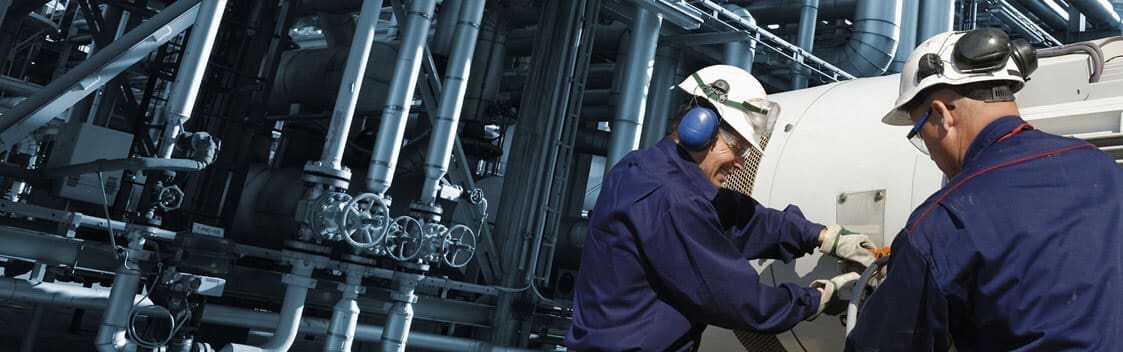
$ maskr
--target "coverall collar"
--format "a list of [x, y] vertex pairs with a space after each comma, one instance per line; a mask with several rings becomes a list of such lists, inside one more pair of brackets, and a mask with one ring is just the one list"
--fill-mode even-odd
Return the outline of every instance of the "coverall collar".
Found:
[[1014, 133], [1020, 132], [1019, 128], [1024, 124], [1028, 126], [1026, 129], [1033, 129], [1020, 117], [1015, 115], [1011, 115], [996, 119], [983, 128], [972, 142], [964, 156], [964, 161], [960, 169], [966, 169], [971, 163], [977, 159], [982, 152], [999, 141]]
[[677, 144], [671, 136], [668, 136], [656, 144], [656, 148], [663, 152], [671, 164], [679, 169], [685, 177], [681, 185], [688, 190], [701, 195], [706, 199], [712, 200], [716, 197], [718, 190], [710, 181], [699, 166], [693, 159], [685, 148]]

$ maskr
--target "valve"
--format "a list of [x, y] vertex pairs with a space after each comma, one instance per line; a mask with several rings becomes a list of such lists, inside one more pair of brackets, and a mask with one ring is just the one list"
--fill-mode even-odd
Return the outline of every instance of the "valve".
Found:
[[371, 193], [362, 193], [352, 198], [343, 206], [342, 211], [337, 214], [337, 222], [342, 233], [341, 237], [354, 247], [367, 249], [374, 247], [383, 241], [390, 229], [386, 222], [390, 217], [389, 207], [381, 196]]
[[474, 255], [477, 243], [475, 235], [469, 227], [459, 224], [451, 227], [444, 233], [441, 250], [443, 262], [447, 265], [454, 268], [459, 268], [468, 264]]
[[425, 229], [422, 223], [411, 217], [407, 216], [400, 216], [391, 223], [385, 236], [380, 250], [376, 250], [376, 253], [380, 251], [384, 254], [398, 261], [410, 261], [416, 259], [420, 254], [424, 244], [425, 238]]

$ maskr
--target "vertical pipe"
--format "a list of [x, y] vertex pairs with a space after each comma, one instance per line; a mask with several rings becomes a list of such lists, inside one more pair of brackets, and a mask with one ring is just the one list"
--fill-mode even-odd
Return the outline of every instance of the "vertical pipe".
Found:
[[336, 100], [320, 161], [321, 166], [336, 169], [342, 169], [342, 159], [352, 120], [358, 101], [375, 35], [376, 28], [383, 3], [383, 0], [365, 0], [362, 6], [355, 33], [353, 37]]
[[623, 77], [624, 81], [621, 87], [622, 96], [615, 108], [615, 116], [611, 127], [612, 135], [606, 160], [606, 171], [626, 154], [638, 146], [644, 118], [647, 93], [662, 19], [661, 15], [649, 11], [637, 5], [634, 13], [628, 53], [623, 66], [626, 73]]
[[23, 337], [20, 347], [20, 352], [31, 352], [35, 350], [34, 346], [37, 338], [45, 308], [41, 303], [34, 306], [32, 315], [29, 322], [27, 323], [28, 331]]
[[201, 4], [192, 30], [192, 34], [188, 40], [176, 76], [176, 80], [171, 87], [172, 94], [168, 99], [164, 131], [158, 155], [163, 158], [170, 158], [174, 149], [175, 141], [181, 131], [182, 126], [191, 116], [198, 93], [210, 56], [226, 5], [226, 0], [203, 0]]
[[377, 138], [374, 146], [367, 179], [367, 187], [372, 192], [381, 195], [385, 194], [392, 181], [404, 134], [409, 111], [412, 101], [423, 49], [430, 25], [430, 21], [435, 5], [435, 0], [414, 0], [410, 6], [405, 24], [406, 28], [402, 38], [399, 54], [387, 99], [387, 104], [383, 112]]
[[454, 42], [453, 37], [458, 30], [456, 28], [459, 24], [462, 12], [461, 7], [462, 1], [443, 1], [437, 11], [437, 17], [436, 28], [430, 49], [433, 53], [443, 55], [448, 55]]
[[400, 272], [395, 272], [395, 280], [399, 286], [397, 292], [392, 293], [391, 297], [395, 302], [387, 313], [388, 317], [382, 333], [382, 352], [404, 352], [406, 345], [413, 316], [412, 304], [417, 301], [417, 297], [414, 293], [417, 283], [424, 277], [423, 275]]
[[360, 311], [356, 301], [362, 287], [361, 282], [364, 273], [360, 267], [350, 267], [347, 273], [346, 282], [339, 286], [342, 295], [339, 301], [334, 305], [332, 318], [329, 324], [325, 346], [325, 352], [349, 352], [353, 343], [357, 321]]
[[890, 67], [890, 72], [899, 72], [902, 70], [907, 58], [915, 48], [917, 44], [917, 29], [919, 5], [920, 0], [902, 0], [902, 10], [899, 42], [898, 47]]
[[[812, 53], [818, 14], [819, 0], [803, 0], [801, 9], [800, 20], [797, 37], [797, 45], [807, 53]], [[795, 67], [793, 79], [793, 89], [800, 89], [808, 87], [809, 71], [801, 64], [802, 60], [795, 62]]]
[[[2, 27], [5, 18], [8, 10], [11, 4], [12, 4], [12, 0], [0, 0], [0, 27]], [[2, 58], [5, 59], [7, 58]]]
[[285, 275], [282, 280], [287, 286], [277, 324], [273, 335], [263, 346], [259, 347], [236, 344], [227, 345], [222, 351], [260, 351], [279, 352], [288, 351], [294, 342], [301, 323], [302, 315], [308, 290], [315, 287], [316, 281], [311, 276], [314, 266], [298, 259], [292, 265], [291, 274]]
[[426, 164], [425, 179], [420, 201], [427, 204], [435, 202], [439, 189], [439, 181], [447, 172], [463, 103], [469, 75], [469, 69], [476, 45], [480, 24], [486, 1], [482, 0], [468, 0], [462, 4], [460, 18], [456, 26], [454, 43], [444, 81], [436, 123], [430, 136]]
[[938, 34], [952, 30], [955, 10], [955, 0], [920, 0], [917, 35], [917, 42], [922, 42]]
[[966, 0], [969, 1], [967, 8], [967, 19], [968, 23], [965, 29], [971, 30], [976, 29], [977, 25], [978, 0]]
[[[676, 50], [666, 46], [661, 46], [657, 48], [649, 97], [640, 146], [645, 148], [654, 145], [667, 135], [667, 126], [672, 117], [671, 112], [674, 108], [671, 97], [675, 90], [678, 59]], [[751, 67], [751, 61], [747, 65]]]

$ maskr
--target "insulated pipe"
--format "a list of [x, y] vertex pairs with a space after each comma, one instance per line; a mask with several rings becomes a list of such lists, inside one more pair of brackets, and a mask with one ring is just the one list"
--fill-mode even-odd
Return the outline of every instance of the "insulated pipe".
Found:
[[[94, 345], [99, 352], [115, 352], [124, 350], [130, 343], [126, 337], [126, 332], [130, 323], [129, 319], [140, 282], [140, 273], [136, 268], [139, 264], [138, 260], [127, 257], [125, 261], [116, 271], [101, 324], [96, 335]], [[136, 239], [129, 243], [129, 250], [143, 250], [144, 239]]]
[[440, 187], [439, 182], [447, 172], [459, 122], [470, 72], [469, 68], [475, 49], [481, 20], [486, 3], [484, 0], [469, 0], [462, 3], [460, 16], [456, 28], [454, 43], [446, 72], [438, 111], [429, 142], [426, 163], [425, 179], [421, 196], [421, 203], [430, 204], [435, 203]]
[[[742, 41], [731, 41], [725, 44], [723, 48], [723, 60], [726, 64], [739, 67], [743, 69], [747, 72], [752, 72], [752, 67], [755, 57], [755, 51], [759, 35], [753, 35], [751, 40], [747, 38]], [[756, 21], [749, 11], [742, 8], [735, 7], [735, 5], [728, 5], [726, 6], [741, 18], [754, 25]]]
[[917, 36], [916, 40], [918, 44], [938, 34], [953, 30], [953, 20], [955, 12], [955, 0], [920, 0], [918, 15], [918, 19]]
[[168, 97], [163, 138], [158, 155], [163, 158], [170, 158], [174, 149], [176, 139], [180, 133], [182, 126], [191, 117], [195, 103], [211, 53], [226, 5], [226, 0], [202, 0], [192, 31], [181, 58], [181, 63], [176, 74], [176, 78], [171, 87], [171, 96]]
[[[636, 5], [633, 20], [627, 56], [624, 60], [624, 82], [620, 85], [621, 97], [614, 109], [615, 114], [611, 128], [612, 134], [605, 165], [613, 165], [625, 155], [638, 147], [644, 118], [647, 93], [650, 83], [651, 73], [662, 20], [662, 16]], [[606, 173], [611, 167], [606, 167]]]
[[1028, 11], [1041, 20], [1049, 27], [1053, 30], [1062, 32], [1067, 29], [1068, 23], [1067, 14], [1063, 15], [1059, 13], [1044, 3], [1044, 0], [1018, 0], [1018, 3], [1025, 7]]
[[[55, 308], [61, 307], [97, 310], [106, 309], [107, 300], [111, 293], [109, 289], [92, 288], [48, 282], [31, 282], [26, 280], [4, 277], [0, 277], [0, 300], [37, 304]], [[140, 300], [143, 296], [135, 295], [133, 303], [140, 306], [149, 306], [154, 304], [148, 299]]]
[[136, 157], [138, 158], [130, 158], [106, 160], [103, 159], [85, 163], [65, 166], [39, 169], [38, 175], [49, 178], [55, 178], [100, 172], [111, 172], [129, 169], [138, 170], [148, 170], [189, 171], [198, 171], [203, 169], [208, 165], [203, 162], [192, 159], [178, 159], [150, 158]]
[[1112, 4], [1106, 0], [1069, 0], [1073, 7], [1085, 15], [1090, 22], [1097, 25], [1106, 27], [1105, 29], [1115, 30], [1117, 35], [1122, 27], [1119, 14], [1115, 10]]
[[338, 170], [342, 169], [342, 159], [350, 128], [361, 90], [383, 2], [382, 0], [366, 0], [363, 4], [348, 55], [347, 61], [337, 95], [320, 162], [320, 166]]
[[[813, 43], [814, 43], [818, 12], [819, 0], [803, 0], [797, 38], [797, 45], [808, 53], [813, 52]], [[793, 83], [793, 89], [802, 89], [808, 87], [808, 70], [802, 65], [796, 63], [794, 72]]]
[[443, 55], [449, 55], [455, 34], [458, 30], [456, 28], [461, 20], [462, 13], [461, 6], [462, 1], [443, 1], [440, 5], [436, 12], [437, 18], [436, 27], [430, 49], [433, 53]]
[[679, 66], [678, 53], [674, 48], [665, 46], [657, 48], [650, 89], [644, 126], [642, 130], [641, 147], [649, 147], [654, 145], [666, 136], [669, 123], [673, 117], [671, 113], [677, 113], [677, 104], [671, 98], [677, 89], [676, 74]]
[[409, 332], [414, 314], [412, 304], [417, 302], [417, 297], [414, 293], [416, 287], [424, 275], [401, 272], [395, 272], [395, 281], [398, 285], [398, 291], [391, 293], [391, 297], [395, 302], [387, 312], [386, 325], [381, 334], [382, 352], [404, 352], [409, 335]]
[[325, 352], [350, 352], [360, 311], [356, 300], [362, 288], [361, 281], [363, 277], [362, 267], [349, 267], [346, 278], [346, 282], [339, 285], [341, 296], [340, 300], [334, 305], [333, 314], [327, 332], [327, 338], [325, 342]]
[[897, 50], [899, 31], [898, 25], [901, 17], [901, 2], [897, 1], [865, 0], [860, 0], [856, 6], [853, 23], [853, 29], [849, 41], [839, 49], [829, 51], [820, 56], [833, 62], [847, 72], [860, 76], [877, 76], [883, 74], [889, 66]]
[[292, 265], [292, 274], [285, 275], [282, 281], [287, 285], [280, 313], [280, 318], [275, 326], [275, 330], [272, 337], [263, 346], [259, 347], [236, 344], [227, 345], [222, 351], [284, 352], [289, 350], [295, 340], [300, 323], [308, 290], [315, 287], [316, 281], [310, 278], [314, 266], [297, 259]]
[[412, 100], [421, 62], [422, 50], [425, 44], [436, 0], [416, 0], [411, 2], [401, 42], [401, 46], [385, 108], [382, 115], [378, 134], [373, 150], [367, 178], [367, 189], [376, 194], [384, 195], [392, 182], [405, 130], [408, 115]]
[[890, 66], [889, 72], [900, 72], [903, 68], [907, 58], [915, 48], [917, 44], [917, 23], [918, 9], [920, 0], [902, 0], [902, 10], [900, 32], [897, 49], [893, 61]]
[[10, 95], [19, 96], [30, 96], [42, 88], [42, 86], [7, 76], [0, 76], [0, 91], [10, 93]]
[[[792, 23], [800, 20], [802, 9], [804, 5], [801, 1], [783, 0], [754, 0], [743, 6], [755, 16], [766, 20], [770, 23]], [[851, 18], [858, 0], [821, 0], [818, 9], [818, 18], [823, 19], [836, 19]], [[744, 0], [738, 3], [745, 3]]]

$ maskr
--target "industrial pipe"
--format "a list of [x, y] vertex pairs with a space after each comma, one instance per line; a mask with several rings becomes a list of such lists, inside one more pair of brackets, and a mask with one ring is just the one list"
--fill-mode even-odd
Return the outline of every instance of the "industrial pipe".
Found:
[[824, 53], [820, 56], [834, 63], [846, 71], [859, 76], [877, 76], [883, 74], [889, 66], [897, 50], [902, 3], [898, 1], [860, 0], [856, 6], [853, 23], [853, 30], [849, 40], [841, 48]]
[[[1120, 34], [1118, 30], [1122, 28], [1119, 14], [1115, 10], [1112, 4], [1106, 0], [1069, 0], [1070, 5], [1085, 15], [1090, 22], [1097, 25], [1098, 30], [1102, 26], [1109, 30], [1115, 30], [1116, 34]], [[1074, 10], [1069, 8], [1070, 13]]]
[[391, 298], [395, 301], [387, 313], [386, 325], [381, 334], [382, 352], [404, 352], [409, 335], [411, 323], [414, 315], [412, 305], [417, 302], [417, 297], [414, 293], [416, 287], [424, 275], [402, 272], [395, 272], [395, 282], [398, 287], [397, 291], [391, 293]]
[[[753, 0], [742, 6], [754, 15], [762, 19], [766, 19], [770, 23], [792, 23], [800, 20], [804, 5], [801, 1], [781, 0]], [[819, 19], [836, 19], [851, 18], [858, 0], [821, 0], [817, 10]], [[738, 3], [744, 3], [747, 1], [742, 1]]]
[[918, 44], [938, 34], [952, 30], [955, 11], [955, 0], [920, 0], [918, 19], [917, 36], [916, 40]]
[[486, 3], [484, 0], [469, 0], [462, 3], [455, 35], [443, 86], [435, 123], [430, 137], [425, 168], [425, 178], [420, 201], [426, 204], [435, 203], [440, 187], [440, 181], [447, 172], [459, 122], [470, 72], [469, 68], [475, 49], [481, 20]]
[[363, 271], [361, 267], [350, 266], [347, 271], [345, 283], [340, 284], [341, 297], [333, 308], [333, 314], [327, 332], [327, 338], [325, 342], [325, 352], [350, 352], [360, 311], [356, 300], [362, 288]]
[[[97, 310], [105, 309], [111, 291], [104, 289], [90, 288], [79, 286], [48, 282], [31, 282], [26, 280], [4, 277], [0, 277], [0, 300], [37, 304], [54, 308], [61, 307]], [[149, 306], [154, 304], [148, 299], [135, 294], [133, 304], [141, 306]]]
[[667, 126], [672, 118], [671, 113], [676, 112], [677, 104], [672, 101], [672, 97], [676, 92], [676, 75], [679, 65], [678, 52], [672, 47], [665, 46], [657, 48], [653, 71], [645, 121], [642, 131], [641, 146], [645, 148], [656, 144], [667, 135]]
[[440, 5], [436, 12], [437, 17], [433, 40], [429, 47], [434, 54], [445, 55], [449, 55], [455, 34], [459, 25], [462, 12], [461, 7], [462, 1], [443, 1]]
[[282, 281], [287, 285], [280, 313], [280, 318], [277, 322], [273, 336], [263, 346], [259, 347], [237, 344], [231, 344], [224, 347], [222, 351], [233, 352], [251, 351], [260, 352], [284, 352], [289, 350], [295, 340], [302, 316], [308, 290], [315, 287], [316, 281], [311, 278], [313, 266], [301, 260], [293, 261], [291, 274], [285, 275]]
[[1045, 4], [1043, 0], [1018, 0], [1018, 3], [1025, 7], [1028, 11], [1041, 20], [1049, 27], [1053, 30], [1063, 32], [1067, 29], [1068, 23], [1067, 14], [1062, 14]]
[[7, 76], [0, 76], [0, 91], [10, 93], [10, 95], [19, 96], [30, 96], [42, 88], [42, 86]]
[[[797, 37], [797, 45], [808, 53], [813, 52], [813, 46], [815, 37], [816, 25], [818, 21], [818, 12], [819, 0], [803, 0]], [[797, 63], [793, 73], [794, 73], [792, 89], [801, 89], [806, 88], [808, 84], [809, 74], [805, 67]]]
[[426, 40], [436, 0], [414, 0], [410, 5], [401, 42], [401, 46], [386, 106], [383, 112], [378, 134], [373, 150], [367, 178], [367, 189], [376, 194], [384, 195], [392, 182], [405, 130], [406, 120], [412, 100], [421, 62], [422, 50]]
[[890, 72], [901, 72], [908, 57], [917, 45], [917, 29], [919, 5], [920, 0], [902, 0], [902, 7], [901, 22], [899, 34], [898, 46], [892, 62], [888, 70]]
[[[625, 81], [620, 85], [621, 97], [614, 109], [614, 118], [611, 126], [612, 136], [605, 162], [606, 166], [613, 165], [627, 154], [638, 147], [644, 119], [646, 99], [651, 77], [651, 73], [662, 20], [662, 16], [637, 5], [634, 13], [626, 57], [623, 62], [625, 73], [621, 78]], [[606, 173], [611, 167], [606, 167]]]
[[101, 172], [111, 172], [129, 169], [136, 170], [157, 170], [180, 171], [198, 171], [203, 169], [207, 166], [204, 162], [192, 159], [174, 159], [137, 157], [133, 158], [115, 159], [107, 160], [103, 159], [90, 162], [72, 165], [40, 169], [38, 173], [41, 177], [56, 178]]
[[[140, 283], [140, 272], [136, 269], [140, 263], [135, 257], [126, 257], [126, 259], [116, 271], [101, 324], [95, 338], [95, 348], [100, 352], [116, 352], [124, 350], [131, 342], [126, 338], [126, 332], [130, 323], [130, 313], [135, 302], [136, 292]], [[144, 241], [142, 238], [135, 238], [129, 242], [129, 250], [142, 250]]]
[[347, 62], [338, 91], [320, 162], [322, 167], [326, 167], [338, 170], [342, 169], [342, 159], [350, 128], [362, 86], [383, 2], [382, 0], [366, 0], [363, 4], [348, 55]]
[[[756, 34], [751, 37], [744, 40], [737, 40], [726, 43], [723, 47], [723, 60], [725, 64], [739, 67], [746, 71], [751, 73], [754, 60], [757, 43], [760, 34]], [[741, 18], [755, 25], [756, 21], [749, 11], [742, 8], [735, 7], [735, 5], [725, 5]]]
[[226, 6], [226, 0], [202, 0], [193, 27], [192, 33], [189, 37], [183, 52], [180, 65], [176, 74], [176, 79], [172, 85], [166, 106], [167, 110], [164, 119], [164, 131], [158, 155], [163, 158], [170, 158], [174, 148], [176, 139], [180, 133], [183, 125], [190, 119], [218, 31]]
[[482, 119], [488, 105], [495, 102], [502, 81], [504, 65], [507, 49], [507, 30], [497, 17], [499, 16], [495, 14], [483, 18], [477, 41], [478, 47], [474, 53], [471, 71], [477, 73], [477, 79], [468, 81], [469, 87], [466, 93], [463, 110], [463, 118], [470, 120]]

